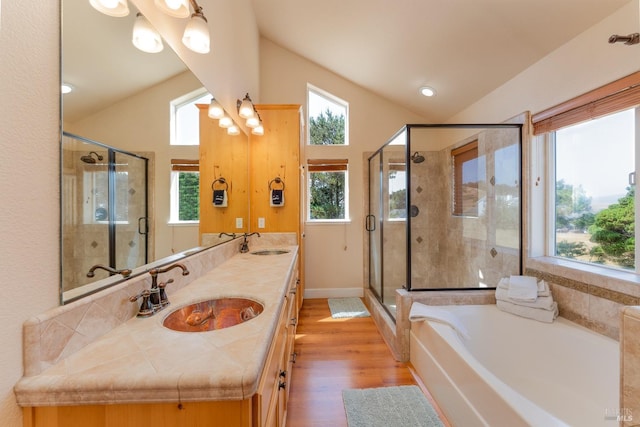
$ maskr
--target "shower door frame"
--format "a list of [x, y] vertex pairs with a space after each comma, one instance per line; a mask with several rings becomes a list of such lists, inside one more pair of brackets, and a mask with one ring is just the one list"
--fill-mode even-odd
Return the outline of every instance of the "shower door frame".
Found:
[[[411, 146], [411, 129], [443, 129], [447, 128], [456, 129], [492, 129], [509, 128], [518, 130], [518, 143], [519, 151], [518, 155], [519, 179], [518, 193], [519, 201], [519, 224], [518, 237], [519, 241], [518, 256], [518, 263], [519, 275], [523, 272], [523, 189], [523, 123], [506, 123], [492, 124], [480, 123], [478, 124], [406, 124], [395, 133], [377, 150], [368, 159], [368, 183], [371, 183], [371, 161], [375, 156], [380, 156], [380, 167], [378, 171], [380, 182], [379, 186], [380, 190], [378, 196], [380, 200], [377, 206], [383, 210], [383, 202], [382, 181], [384, 177], [382, 172], [383, 160], [382, 155], [384, 148], [406, 131], [405, 153], [406, 175], [406, 250], [406, 276], [404, 289], [410, 292], [423, 291], [476, 291], [480, 289], [494, 290], [495, 287], [482, 288], [478, 287], [460, 287], [424, 288], [412, 289], [411, 282], [412, 273], [411, 268], [411, 216], [410, 212], [411, 204], [411, 165], [410, 156], [412, 151]], [[372, 205], [372, 199], [371, 188], [369, 184], [369, 199], [367, 216], [365, 222], [366, 229], [369, 233], [369, 239], [372, 239], [371, 232], [379, 230], [380, 236], [379, 240], [383, 243], [384, 235], [383, 218], [384, 212], [378, 211], [373, 215], [371, 211]], [[372, 287], [372, 249], [371, 240], [369, 240], [369, 287], [387, 312], [390, 312], [383, 301], [384, 289], [384, 244], [380, 246], [380, 294]], [[378, 215], [374, 230], [370, 226], [370, 218], [374, 217]], [[389, 313], [394, 320], [395, 322], [395, 317]]]

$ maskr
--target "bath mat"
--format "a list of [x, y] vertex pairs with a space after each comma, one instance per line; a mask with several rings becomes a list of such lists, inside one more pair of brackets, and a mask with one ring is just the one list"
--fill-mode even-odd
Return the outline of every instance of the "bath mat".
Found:
[[354, 298], [338, 298], [328, 299], [328, 303], [332, 314], [332, 318], [344, 318], [367, 317], [371, 316], [366, 307], [360, 298], [352, 297]]
[[343, 400], [349, 427], [440, 427], [444, 426], [437, 414], [418, 386], [402, 386], [362, 389], [343, 389]]

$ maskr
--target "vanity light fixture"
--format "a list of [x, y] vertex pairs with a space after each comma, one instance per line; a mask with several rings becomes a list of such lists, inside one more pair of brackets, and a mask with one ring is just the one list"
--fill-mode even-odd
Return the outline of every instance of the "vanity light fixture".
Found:
[[129, 10], [127, 0], [89, 0], [89, 2], [93, 8], [104, 14], [115, 17], [124, 17], [129, 14]]
[[208, 111], [208, 115], [210, 118], [217, 119], [221, 119], [225, 114], [225, 112], [223, 108], [218, 102], [215, 98], [212, 98], [209, 107]]
[[430, 97], [435, 96], [436, 92], [434, 89], [428, 86], [422, 86], [421, 88], [420, 86], [419, 93], [422, 95], [426, 97]]
[[170, 16], [178, 18], [187, 18], [190, 16], [189, 1], [187, 0], [155, 0], [154, 3], [158, 9], [159, 9], [164, 13]]
[[[255, 109], [251, 99], [248, 93], [247, 93], [242, 101], [237, 100], [237, 105], [238, 113], [241, 118], [248, 119], [254, 117], [254, 111]], [[247, 122], [247, 126], [252, 127], [248, 124]]]
[[226, 115], [219, 119], [219, 126], [223, 128], [228, 128], [233, 125], [233, 122], [231, 118]]
[[205, 54], [210, 51], [210, 36], [208, 26], [208, 22], [202, 11], [202, 7], [197, 4], [194, 0], [190, 0], [193, 7], [194, 11], [185, 29], [182, 40], [184, 45], [191, 50], [197, 53]]
[[255, 135], [261, 136], [264, 135], [264, 128], [261, 122], [260, 123], [260, 124], [251, 130], [251, 133]]
[[233, 124], [227, 128], [227, 133], [230, 135], [239, 135], [240, 133], [240, 131], [237, 125]]
[[246, 122], [246, 126], [253, 129], [253, 128], [257, 127], [260, 123], [260, 120], [256, 113], [254, 116], [247, 118]]
[[144, 52], [151, 53], [157, 53], [163, 50], [163, 44], [161, 36], [157, 31], [140, 12], [138, 12], [136, 18], [133, 29], [132, 42], [136, 48]]

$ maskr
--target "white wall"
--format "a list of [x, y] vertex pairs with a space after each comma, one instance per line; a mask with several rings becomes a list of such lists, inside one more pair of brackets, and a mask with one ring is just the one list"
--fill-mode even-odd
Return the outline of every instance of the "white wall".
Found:
[[306, 147], [306, 158], [348, 158], [350, 195], [349, 199], [350, 219], [349, 223], [333, 224], [317, 224], [307, 223], [305, 227], [306, 295], [310, 297], [361, 295], [366, 282], [363, 276], [364, 255], [363, 250], [364, 228], [363, 220], [366, 213], [363, 206], [365, 187], [363, 181], [367, 166], [363, 161], [363, 152], [373, 152], [383, 144], [404, 124], [424, 122], [424, 118], [410, 112], [401, 106], [392, 103], [265, 39], [260, 40], [260, 99], [263, 104], [301, 104], [306, 112], [306, 89], [308, 83], [327, 91], [349, 103], [349, 147]]
[[0, 360], [0, 425], [8, 427], [22, 426], [21, 412], [15, 402], [13, 387], [22, 374], [22, 324], [29, 317], [58, 305], [59, 247], [59, 71], [59, 4], [55, 1], [24, 0], [19, 2], [6, 0], [1, 3], [0, 43], [0, 178], [2, 182], [0, 196], [3, 206], [0, 212], [0, 270], [2, 274], [0, 305], [0, 341], [2, 345]]

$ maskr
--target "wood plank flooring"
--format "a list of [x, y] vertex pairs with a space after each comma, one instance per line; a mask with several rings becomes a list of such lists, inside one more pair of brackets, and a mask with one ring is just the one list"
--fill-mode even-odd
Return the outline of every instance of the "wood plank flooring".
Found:
[[419, 385], [433, 404], [433, 401], [412, 371], [411, 364], [396, 362], [379, 332], [372, 318], [332, 319], [327, 299], [306, 299], [299, 316], [295, 346], [297, 358], [293, 368], [287, 412], [286, 427], [346, 427], [347, 423], [342, 398], [342, 390], [346, 388], [365, 388], [404, 385]]

